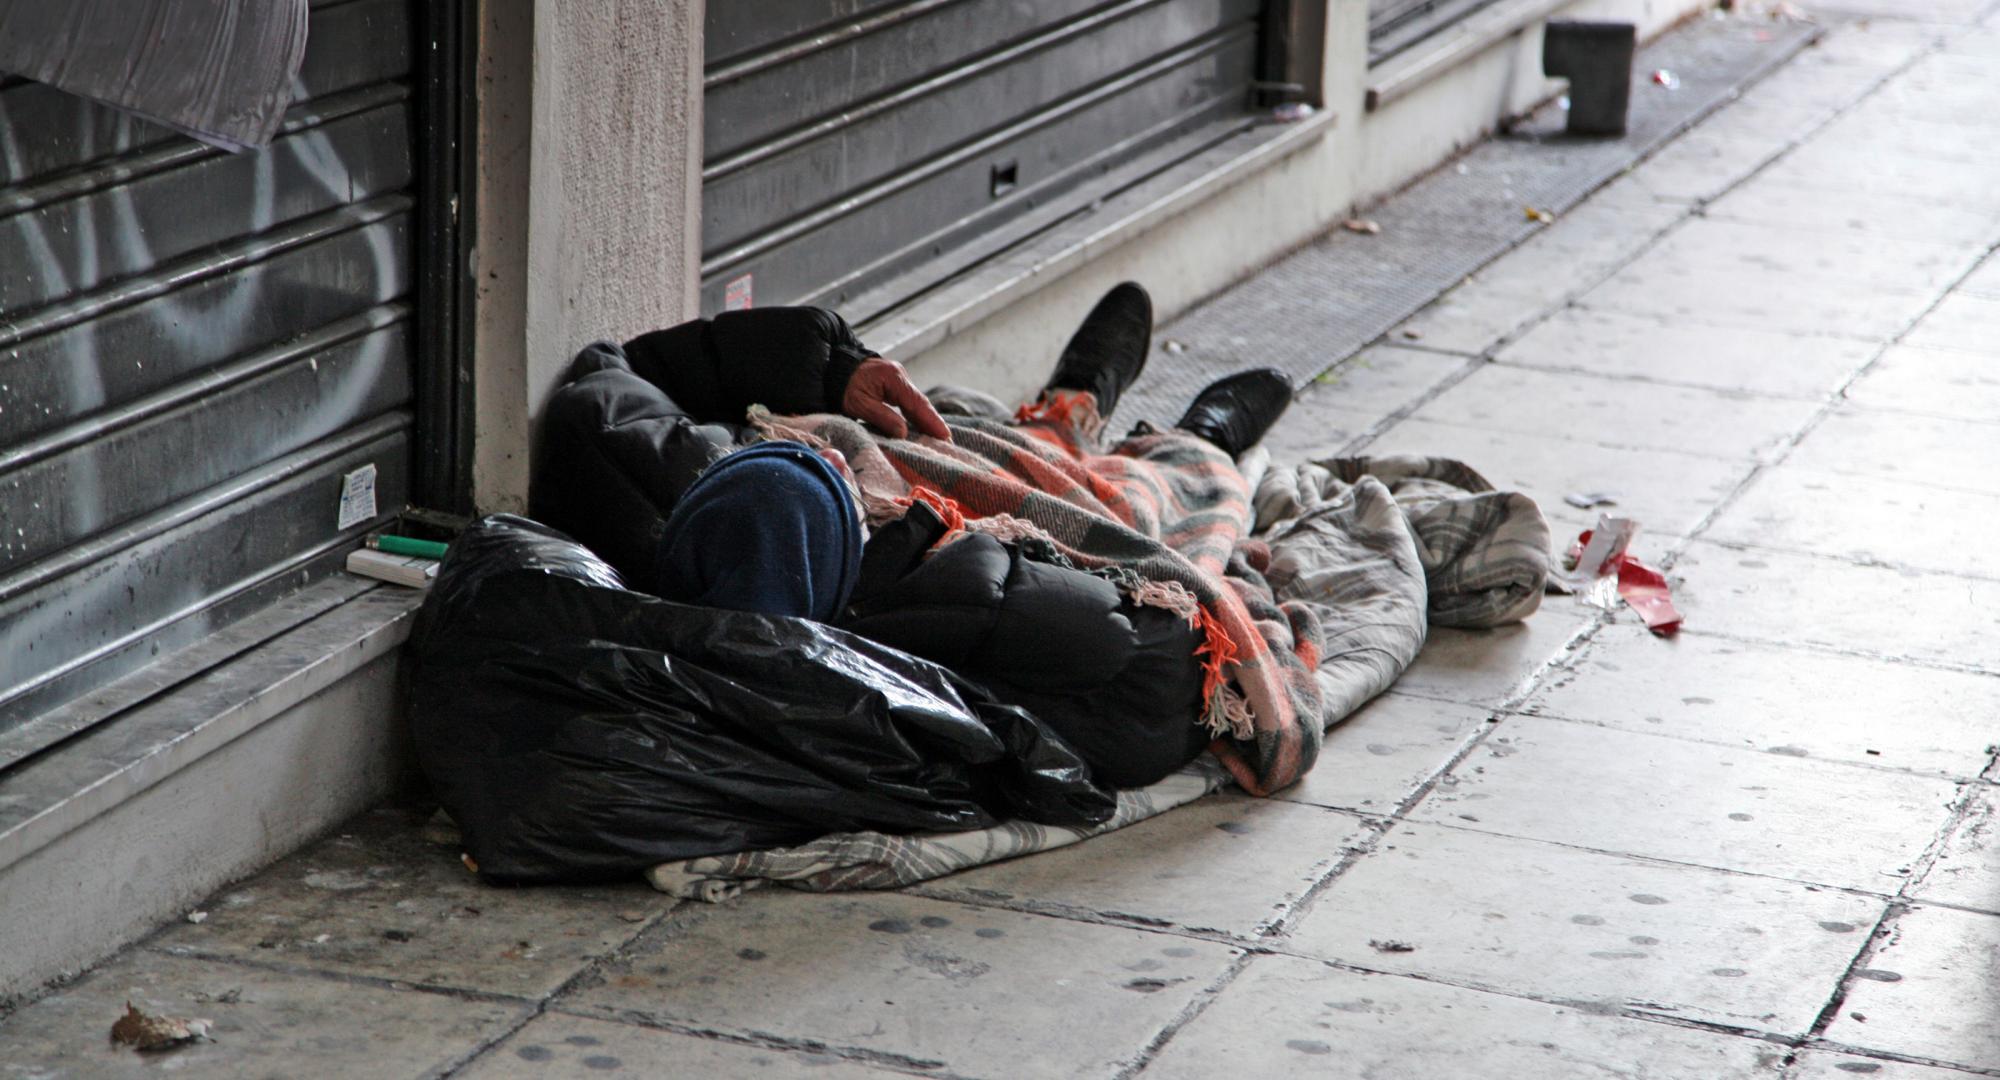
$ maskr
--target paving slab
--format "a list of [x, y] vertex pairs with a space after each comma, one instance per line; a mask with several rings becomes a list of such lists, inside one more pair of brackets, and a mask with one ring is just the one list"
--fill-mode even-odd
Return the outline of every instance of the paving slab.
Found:
[[237, 958], [442, 987], [544, 998], [586, 966], [634, 937], [644, 922], [666, 911], [675, 901], [637, 882], [618, 886], [499, 888], [483, 884], [461, 864], [455, 849], [425, 842], [410, 814], [384, 809], [353, 820], [340, 833], [305, 849], [206, 901], [202, 923], [175, 923], [156, 939], [157, 946], [194, 955]]
[[1615, 312], [1570, 308], [1554, 314], [1499, 351], [1494, 359], [1507, 365], [1588, 373], [1783, 397], [1822, 398], [1836, 390], [1880, 351], [1878, 346], [1864, 342], [1692, 324]]
[[[1959, 786], [1951, 780], [1798, 758], [1789, 754], [1750, 751], [1560, 720], [1522, 716], [1507, 719], [1409, 814], [1415, 819], [1597, 849], [1882, 893], [1896, 892], [1915, 861], [1945, 828]], [[1867, 815], [1841, 814], [1840, 806], [1867, 805]]]
[[1287, 464], [1335, 455], [1347, 444], [1380, 420], [1419, 399], [1437, 384], [1464, 368], [1466, 359], [1408, 348], [1376, 347], [1367, 350], [1308, 384], [1263, 442], [1277, 464]]
[[2000, 452], [2000, 425], [1847, 407], [1834, 411], [1802, 439], [1787, 461], [1802, 467], [1904, 480], [1913, 483], [2000, 495], [2000, 470], [1992, 466]]
[[1635, 624], [1602, 627], [1572, 667], [1541, 688], [1525, 707], [1530, 711], [1623, 729], [1706, 741], [1743, 748], [1963, 778], [1978, 776], [2000, 737], [1989, 718], [2000, 714], [2000, 678], [1689, 634], [1664, 641]]
[[[1889, 657], [1937, 661], [2000, 670], [1991, 644], [2000, 637], [2000, 582], [1848, 563], [1835, 559], [1762, 550], [1741, 550], [1695, 540], [1682, 555], [1670, 575], [1677, 606], [1685, 617], [1683, 632], [1708, 632], [1774, 643], [1807, 643]], [[1628, 611], [1615, 616], [1626, 624], [1635, 620]]]
[[[1872, 107], [1908, 102], [1944, 100], [1955, 104], [1977, 100], [1992, 69], [1981, 62], [1997, 53], [1993, 28], [1983, 30], [1944, 26], [1912, 26], [1910, 30], [1923, 53], [1908, 60], [1900, 72], [1867, 96], [1861, 104]], [[1956, 110], [1955, 117], [1973, 122], [1993, 123], [2000, 118], [1983, 116], [1973, 109]]]
[[1945, 56], [1983, 59], [2000, 57], [2000, 26], [1996, 26], [1990, 16], [1983, 27], [1955, 34], [1946, 40], [1941, 50]]
[[1754, 468], [1750, 460], [1733, 461], [1674, 451], [1609, 448], [1584, 444], [1563, 438], [1412, 419], [1397, 423], [1368, 445], [1369, 454], [1414, 453], [1454, 458], [1470, 464], [1498, 488], [1523, 492], [1531, 497], [1552, 523], [1558, 549], [1580, 528], [1588, 528], [1605, 509], [1579, 510], [1564, 502], [1565, 494], [1603, 491], [1614, 496], [1617, 504], [1607, 511], [1638, 519], [1649, 534], [1683, 535], [1693, 530]]
[[[176, 957], [134, 949], [0, 1021], [0, 1075], [39, 1080], [113, 1080], [176, 1074], [218, 1080], [304, 1076], [411, 1077], [439, 1075], [528, 1017], [530, 1006], [521, 1001], [481, 1000], [268, 970], [257, 967]], [[156, 1015], [213, 1020], [212, 1040], [146, 1054], [109, 1042], [109, 1031], [129, 1002]]]
[[906, 1067], [943, 1068], [962, 1076], [1112, 1076], [1229, 967], [1238, 951], [1197, 939], [956, 904], [905, 894], [815, 895], [775, 891], [750, 894], [722, 906], [684, 908], [602, 971], [602, 977], [566, 996], [562, 1009], [583, 1014], [632, 1017], [739, 1036], [772, 1037], [873, 1054]]
[[1988, 299], [2000, 299], [2000, 256], [1988, 255], [1977, 267], [1962, 280], [1955, 290], [1958, 294]]
[[1296, 803], [1222, 792], [1122, 829], [1066, 847], [972, 869], [917, 887], [920, 894], [975, 903], [1012, 897], [1092, 915], [1135, 916], [1148, 923], [1249, 937], [1279, 919], [1353, 847], [1370, 835], [1363, 821], [1349, 814]]
[[[1991, 76], [1991, 68], [1982, 61], [2000, 56], [2000, 25], [1990, 15], [1983, 28], [1936, 27], [1928, 52], [1908, 68], [1902, 76], [1886, 85], [1879, 96], [1889, 99], [1943, 95], [1956, 99], [1977, 100], [1984, 89], [1979, 80]], [[1968, 118], [1977, 117], [1977, 110], [1966, 110]], [[2000, 122], [2000, 118], [1987, 117], [1987, 122]]]
[[1923, 879], [1908, 891], [1917, 899], [2000, 914], [2000, 788], [1981, 784], [1973, 788], [1966, 813]]
[[1873, 290], [1856, 283], [1822, 282], [1787, 273], [1749, 270], [1675, 271], [1635, 265], [1577, 300], [1578, 305], [1593, 310], [1622, 311], [1725, 327], [1773, 328], [1791, 332], [1887, 343], [1903, 331], [1929, 304], [1932, 294], [1914, 289]]
[[1993, 114], [1990, 57], [1976, 57], [1948, 51], [1926, 55], [1903, 76], [1883, 87], [1854, 111], [1873, 115], [1943, 121], [1989, 132], [2000, 126], [2000, 115]]
[[1273, 465], [1281, 466], [1340, 456], [1343, 450], [1356, 442], [1382, 418], [1378, 415], [1328, 403], [1337, 399], [1318, 395], [1312, 403], [1296, 402], [1287, 413], [1288, 418], [1296, 417], [1295, 422], [1274, 428], [1260, 444], [1270, 452]]
[[1804, 424], [1818, 407], [1817, 403], [1582, 374], [1487, 364], [1415, 411], [1413, 419], [1559, 438], [1598, 446], [1672, 451], [1727, 458], [1749, 458], [1773, 450]]
[[1516, 694], [1530, 677], [1569, 652], [1571, 640], [1587, 621], [1589, 613], [1548, 606], [1522, 622], [1486, 630], [1468, 630], [1444, 627], [1432, 628], [1418, 657], [1393, 686], [1399, 693], [1483, 708], [1496, 705]]
[[1552, 287], [1541, 287], [1508, 276], [1467, 280], [1403, 322], [1394, 334], [1396, 339], [1419, 342], [1425, 347], [1467, 355], [1479, 355], [1563, 301], [1564, 293]]
[[1991, 196], [1991, 186], [2000, 175], [2000, 166], [1976, 162], [1917, 161], [1872, 155], [1841, 141], [1814, 141], [1798, 147], [1760, 174], [1768, 183], [1811, 189], [1842, 183], [1855, 190], [1893, 197], [1983, 202]]
[[[1688, 276], [1763, 282], [1765, 289], [1779, 296], [1796, 286], [1800, 297], [1852, 298], [1869, 292], [1908, 291], [1933, 295], [1962, 277], [1978, 260], [1986, 245], [1975, 238], [1961, 236], [1942, 241], [1912, 237], [1863, 235], [1850, 231], [1824, 231], [1717, 218], [1695, 218], [1665, 238], [1627, 271], [1641, 272], [1657, 280]], [[1781, 186], [1759, 180], [1745, 186], [1744, 191], [1781, 190]], [[1714, 204], [1719, 208], [1730, 200], [1726, 197]]]
[[1150, 1080], [1211, 1080], [1219, 1076], [1352, 1078], [1420, 1077], [1447, 1080], [1516, 1076], [1576, 1080], [1628, 1075], [1637, 1064], [1649, 1080], [1717, 1080], [1777, 1076], [1783, 1049], [1757, 1040], [1671, 1026], [1384, 974], [1345, 970], [1298, 957], [1261, 956], [1198, 1017], [1175, 1035], [1140, 1075]]
[[1774, 148], [1781, 148], [1810, 136], [1822, 125], [1839, 113], [1838, 106], [1824, 103], [1783, 101], [1773, 96], [1757, 95], [1753, 89], [1700, 125], [1696, 133], [1707, 136], [1760, 141]]
[[1831, 555], [1862, 562], [1875, 562], [2000, 579], [2000, 551], [1991, 542], [2000, 532], [2000, 495], [1948, 490], [1895, 480], [1836, 474], [1789, 464], [1759, 473], [1738, 500], [1723, 510], [1702, 536], [1720, 542]]
[[1704, 128], [1680, 137], [1627, 174], [1630, 181], [1658, 200], [1687, 204], [1701, 203], [1716, 197], [1760, 169], [1783, 151], [1785, 144], [1772, 138], [1713, 135]]
[[[1842, 119], [1869, 129], [1904, 128], [1922, 135], [1941, 135], [1955, 131], [1957, 140], [1975, 142], [2000, 132], [2000, 116], [1991, 111], [1991, 71], [1980, 61], [1959, 57], [1933, 55], [1918, 63], [1910, 73], [1850, 109]], [[1981, 162], [1993, 159], [1990, 153], [1976, 152], [1968, 159]], [[1993, 199], [1989, 196], [1977, 205], [1990, 206]]]
[[1644, 250], [1655, 238], [1687, 213], [1685, 207], [1666, 204], [1628, 175], [1601, 188], [1585, 202], [1563, 214], [1514, 249], [1477, 272], [1477, 281], [1529, 292], [1552, 302], [1583, 290]]
[[[1797, 58], [1741, 93], [1738, 104], [1812, 108], [1834, 111], [1844, 108], [1871, 90], [1894, 69], [1910, 61], [1928, 45], [1905, 36], [1879, 33], [1871, 26], [1859, 34], [1852, 26], [1823, 33], [1817, 44], [1801, 52]], [[1727, 116], [1726, 108], [1716, 119]]]
[[2000, 357], [2000, 300], [1981, 295], [1955, 294], [1943, 299], [1903, 340], [1911, 345], [1968, 350], [1989, 357]]
[[829, 1053], [727, 1041], [552, 1012], [536, 1018], [455, 1075], [464, 1080], [598, 1080], [607, 1076], [696, 1077], [708, 1080], [810, 1076], [817, 1080], [885, 1080], [905, 1073], [882, 1070]]
[[2000, 916], [1935, 907], [1912, 909], [1895, 921], [1892, 937], [1857, 974], [1839, 1014], [1824, 1034], [1828, 1041], [1858, 1048], [1887, 1051], [1927, 1060], [1989, 1070], [2000, 1070], [2000, 1026], [1994, 1023], [1996, 1002], [2000, 1002]]
[[1896, 409], [1976, 422], [1990, 422], [2000, 417], [2000, 368], [1992, 356], [1960, 350], [1899, 345], [1886, 350], [1870, 369], [1848, 389], [1847, 396], [1854, 404], [1868, 408]]
[[1292, 408], [1281, 418], [1279, 427], [1295, 424], [1300, 410], [1318, 407], [1337, 407], [1381, 418], [1406, 406], [1466, 366], [1465, 359], [1420, 349], [1392, 346], [1379, 346], [1366, 349], [1305, 387]]
[[1274, 795], [1278, 799], [1373, 814], [1386, 814], [1444, 768], [1463, 745], [1488, 724], [1489, 710], [1396, 693], [1379, 696], [1327, 732], [1317, 764], [1302, 781]]
[[1984, 237], [2000, 231], [2000, 206], [1990, 202], [1940, 202], [1921, 195], [1841, 187], [1820, 188], [1801, 185], [1787, 177], [1765, 178], [1756, 178], [1708, 205], [1708, 218], [1861, 236], [1905, 238], [1950, 242], [1967, 237]]
[[[1966, 32], [1964, 25], [1944, 24], [1926, 17], [1897, 0], [1883, 0], [1882, 18], [1833, 19], [1814, 47], [1801, 54], [1801, 59], [1809, 64], [1848, 67], [1881, 75], [1894, 74], [1953, 35]], [[1815, 4], [1821, 11], [1835, 10]]]
[[1319, 896], [1285, 946], [1287, 951], [1471, 986], [1775, 1032], [1800, 1033], [1810, 1027], [1887, 902], [1881, 898], [1693, 867], [1661, 864], [1531, 841], [1422, 824], [1403, 824]]
[[1883, 157], [1982, 166], [2000, 165], [2000, 149], [1970, 135], [1976, 130], [1953, 120], [1935, 120], [1907, 114], [1894, 115], [1879, 109], [1858, 107], [1829, 124], [1821, 136], [1847, 146], [1870, 146]]
[[1809, 1051], [1801, 1053], [1791, 1072], [1786, 1074], [1788, 1080], [1856, 1080], [1860, 1076], [1870, 1080], [1971, 1080], [1970, 1074], [1962, 1071], [1904, 1062], [1889, 1059], [1825, 1051]]
[[1908, 20], [1921, 20], [1927, 23], [1972, 23], [1989, 8], [1991, 0], [1814, 0], [1812, 7], [1815, 12], [1823, 14], [1839, 13], [1860, 16], [1878, 16]]

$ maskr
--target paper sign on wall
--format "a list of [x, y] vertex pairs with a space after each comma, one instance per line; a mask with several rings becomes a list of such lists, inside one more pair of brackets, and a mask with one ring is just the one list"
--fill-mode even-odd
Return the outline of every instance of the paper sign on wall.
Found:
[[377, 468], [371, 463], [347, 473], [343, 478], [339, 503], [337, 528], [342, 531], [367, 523], [377, 516], [376, 493]]
[[725, 284], [724, 311], [746, 310], [753, 308], [753, 274], [746, 274]]

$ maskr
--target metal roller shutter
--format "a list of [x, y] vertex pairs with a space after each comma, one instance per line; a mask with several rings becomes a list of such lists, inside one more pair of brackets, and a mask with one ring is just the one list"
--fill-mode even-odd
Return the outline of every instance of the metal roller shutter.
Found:
[[38, 83], [0, 83], [0, 734], [21, 729], [39, 712], [186, 645], [331, 571], [366, 526], [336, 527], [343, 475], [373, 465], [380, 518], [405, 506], [410, 483], [412, 404], [412, 12], [409, 0], [348, 0], [314, 6], [299, 93], [271, 147], [233, 156]]
[[748, 303], [839, 303], [1186, 131], [1247, 109], [1258, 60], [1261, 0], [1054, 0], [1005, 4], [967, 0], [769, 0], [754, 4], [710, 3], [707, 14], [702, 307], [709, 312]]
[[1370, 63], [1378, 63], [1497, 0], [1370, 0], [1369, 19]]

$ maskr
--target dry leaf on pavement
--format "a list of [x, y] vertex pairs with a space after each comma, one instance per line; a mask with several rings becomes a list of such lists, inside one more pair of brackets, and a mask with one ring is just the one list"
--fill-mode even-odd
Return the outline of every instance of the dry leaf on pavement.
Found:
[[170, 1017], [146, 1013], [127, 1001], [127, 1013], [114, 1023], [110, 1035], [114, 1043], [130, 1045], [142, 1053], [167, 1050], [206, 1038], [213, 1022], [209, 1020]]

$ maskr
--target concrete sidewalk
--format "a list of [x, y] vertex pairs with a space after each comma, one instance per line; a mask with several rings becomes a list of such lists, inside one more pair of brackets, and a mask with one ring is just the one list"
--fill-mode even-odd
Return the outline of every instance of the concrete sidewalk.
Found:
[[[1275, 453], [1416, 452], [1456, 457], [1538, 500], [1565, 541], [1594, 517], [1562, 496], [1605, 491], [1645, 526], [1638, 553], [1671, 569], [1687, 625], [1676, 641], [1555, 596], [1527, 624], [1490, 634], [1440, 630], [1396, 688], [1332, 732], [1316, 772], [1273, 800], [1220, 795], [1078, 846], [884, 894], [759, 893], [722, 905], [676, 905], [644, 887], [504, 890], [481, 886], [400, 811], [373, 813], [0, 1023], [0, 1077], [204, 1076], [1201, 1077], [1875, 1077], [1904, 1080], [2000, 1075], [2000, 769], [2000, 193], [2000, 23], [1991, 0], [1837, 0], [1811, 6], [1877, 18], [1833, 21], [1821, 43], [1309, 388], [1271, 441]], [[1185, 352], [1295, 350], [1310, 321], [1233, 321], [1228, 293], [1160, 332]], [[216, 1040], [146, 1060], [104, 1039], [126, 1000], [216, 1021]], [[1239, 288], [1311, 298], [1313, 254], [1305, 251]]]

